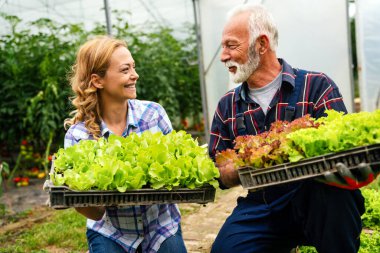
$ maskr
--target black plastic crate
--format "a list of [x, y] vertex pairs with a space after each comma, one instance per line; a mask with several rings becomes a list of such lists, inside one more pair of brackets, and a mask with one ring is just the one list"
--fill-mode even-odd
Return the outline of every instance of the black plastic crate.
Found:
[[305, 159], [294, 163], [287, 163], [266, 168], [259, 169], [251, 167], [243, 167], [238, 170], [239, 177], [243, 188], [250, 190], [262, 188], [306, 179], [317, 177], [329, 172], [333, 173], [337, 171], [335, 164], [342, 163], [352, 170], [358, 169], [359, 165], [364, 163], [372, 166], [376, 165], [380, 166], [380, 144], [371, 145], [355, 148], [341, 152], [324, 155], [312, 158]]
[[205, 204], [209, 202], [214, 202], [216, 189], [211, 186], [206, 186], [201, 188], [191, 189], [183, 188], [170, 190], [162, 189], [157, 190], [151, 189], [127, 190], [126, 192], [112, 191], [76, 191], [64, 186], [53, 186], [51, 181], [47, 180], [44, 187], [49, 193], [50, 201], [49, 206], [56, 209], [63, 209], [73, 207], [105, 206], [115, 206], [138, 205], [146, 205], [170, 203], [194, 203]]

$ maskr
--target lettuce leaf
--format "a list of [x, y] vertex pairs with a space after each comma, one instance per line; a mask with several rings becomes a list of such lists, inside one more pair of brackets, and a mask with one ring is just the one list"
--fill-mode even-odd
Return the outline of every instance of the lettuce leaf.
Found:
[[140, 135], [133, 133], [125, 138], [113, 135], [107, 139], [101, 138], [97, 141], [81, 141], [76, 145], [58, 151], [54, 163], [55, 168], [54, 173], [50, 175], [54, 185], [65, 185], [75, 190], [88, 190], [92, 189], [103, 190], [116, 190], [123, 192], [129, 189], [140, 189], [144, 187], [150, 187], [156, 189], [165, 188], [169, 190], [180, 187], [194, 188], [209, 184], [218, 188], [217, 178], [219, 173], [212, 160], [208, 157], [207, 148], [199, 146], [197, 141], [184, 131], [174, 131], [166, 135], [159, 132], [155, 133], [147, 131]]

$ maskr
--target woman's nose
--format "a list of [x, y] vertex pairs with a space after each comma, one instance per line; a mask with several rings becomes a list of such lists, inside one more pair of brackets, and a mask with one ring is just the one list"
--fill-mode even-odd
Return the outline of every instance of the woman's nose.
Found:
[[137, 80], [139, 77], [139, 76], [134, 68], [131, 76], [131, 79], [133, 79]]

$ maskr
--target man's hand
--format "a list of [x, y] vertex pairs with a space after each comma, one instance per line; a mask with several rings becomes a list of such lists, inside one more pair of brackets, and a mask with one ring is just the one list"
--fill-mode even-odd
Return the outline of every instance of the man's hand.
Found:
[[218, 167], [220, 174], [220, 179], [223, 185], [229, 188], [236, 186], [240, 184], [240, 180], [237, 169], [231, 164], [227, 164], [227, 165]]
[[239, 158], [235, 150], [231, 149], [227, 149], [221, 152], [217, 152], [215, 158], [215, 164], [218, 168], [220, 173], [220, 180], [222, 184], [223, 185], [228, 188], [230, 188], [236, 186], [240, 184], [240, 179], [238, 173], [238, 168], [244, 165], [244, 164], [241, 158]]
[[361, 163], [354, 169], [352, 171], [348, 168], [342, 163], [337, 163], [336, 166], [337, 172], [334, 173], [328, 172], [325, 175], [318, 178], [316, 180], [323, 183], [340, 188], [347, 189], [351, 190], [358, 189], [369, 184], [376, 179], [380, 172], [380, 168], [376, 168], [376, 169], [365, 163]]

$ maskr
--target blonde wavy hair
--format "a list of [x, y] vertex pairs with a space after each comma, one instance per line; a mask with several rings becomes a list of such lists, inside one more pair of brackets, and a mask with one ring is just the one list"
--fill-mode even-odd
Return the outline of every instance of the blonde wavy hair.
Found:
[[96, 74], [101, 77], [104, 77], [109, 66], [111, 57], [115, 50], [120, 47], [127, 47], [127, 44], [123, 41], [107, 36], [98, 36], [88, 41], [82, 45], [77, 53], [75, 63], [72, 67], [69, 75], [69, 79], [74, 95], [71, 99], [72, 103], [76, 109], [70, 113], [73, 117], [65, 120], [64, 125], [65, 129], [79, 122], [84, 122], [85, 126], [94, 139], [100, 138], [101, 134], [100, 126], [101, 118], [98, 90], [93, 84], [91, 80], [91, 75]]

